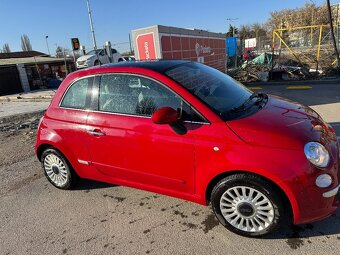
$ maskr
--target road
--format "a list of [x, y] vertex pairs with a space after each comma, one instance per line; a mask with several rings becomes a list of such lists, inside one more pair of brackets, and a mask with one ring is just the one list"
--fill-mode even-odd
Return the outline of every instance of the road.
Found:
[[[74, 191], [62, 191], [51, 186], [43, 176], [41, 168], [33, 153], [35, 131], [24, 129], [13, 133], [4, 132], [0, 134], [0, 210], [0, 254], [199, 254], [338, 254], [340, 247], [340, 209], [336, 215], [320, 222], [292, 228], [286, 227], [276, 234], [260, 239], [251, 239], [238, 236], [227, 231], [215, 219], [209, 207], [205, 207], [189, 202], [148, 192], [90, 181], [82, 180]], [[307, 104], [324, 113], [323, 117], [335, 126], [339, 123], [340, 107], [340, 87], [335, 85], [324, 85], [320, 87], [314, 85], [312, 89], [304, 90], [287, 90], [285, 86], [261, 87], [265, 92], [282, 96]]]

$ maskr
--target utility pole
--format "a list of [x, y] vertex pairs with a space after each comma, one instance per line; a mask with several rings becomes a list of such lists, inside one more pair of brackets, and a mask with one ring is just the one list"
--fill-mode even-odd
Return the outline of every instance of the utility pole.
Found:
[[[230, 25], [233, 24], [235, 23], [233, 22], [239, 19], [237, 18], [227, 18], [227, 22], [228, 20]], [[233, 31], [232, 29], [233, 34], [233, 38], [235, 34], [235, 25], [232, 25], [232, 26]]]
[[48, 36], [47, 35], [45, 36], [47, 48], [48, 50], [48, 54], [51, 56], [48, 42]]
[[340, 71], [340, 63], [339, 52], [337, 47], [337, 43], [335, 37], [333, 23], [332, 12], [331, 3], [330, 5], [330, 0], [327, 0], [328, 13], [330, 26], [332, 38], [333, 40], [334, 50], [336, 55], [337, 63], [337, 67], [339, 73]]
[[129, 40], [130, 50], [130, 54], [132, 54], [132, 48], [131, 39], [131, 35], [129, 32]]
[[[227, 18], [228, 22], [229, 20], [229, 25], [233, 26], [232, 27], [233, 38], [235, 37], [235, 25], [231, 25], [232, 23], [234, 24], [234, 21], [238, 20], [238, 18]], [[238, 64], [237, 62], [238, 54], [237, 39], [233, 39], [235, 40], [236, 40], [236, 45], [235, 60], [234, 65], [235, 63], [235, 68], [237, 68]]]
[[89, 19], [91, 32], [92, 34], [93, 43], [94, 47], [94, 50], [97, 50], [97, 47], [95, 35], [93, 24], [92, 16], [92, 12], [91, 12], [89, 0], [87, 0], [87, 6]]

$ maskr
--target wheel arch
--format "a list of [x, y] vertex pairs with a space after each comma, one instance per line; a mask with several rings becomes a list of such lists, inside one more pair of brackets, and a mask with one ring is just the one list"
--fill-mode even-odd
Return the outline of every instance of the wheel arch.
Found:
[[60, 150], [55, 147], [54, 145], [48, 143], [45, 143], [41, 144], [37, 147], [36, 154], [38, 160], [41, 161], [41, 157], [43, 153], [46, 149], [53, 148], [54, 148], [60, 151]]
[[219, 181], [231, 175], [243, 173], [259, 176], [270, 184], [274, 190], [278, 192], [279, 196], [282, 198], [284, 205], [288, 207], [289, 209], [289, 217], [293, 217], [292, 218], [295, 222], [297, 218], [299, 218], [300, 213], [295, 198], [288, 188], [289, 187], [283, 187], [283, 184], [279, 185], [276, 181], [272, 180], [272, 179], [262, 175], [261, 174], [243, 170], [232, 170], [234, 171], [229, 171], [221, 173], [216, 176], [209, 182], [205, 191], [205, 199], [207, 204], [211, 203], [210, 202], [210, 197], [213, 189]]

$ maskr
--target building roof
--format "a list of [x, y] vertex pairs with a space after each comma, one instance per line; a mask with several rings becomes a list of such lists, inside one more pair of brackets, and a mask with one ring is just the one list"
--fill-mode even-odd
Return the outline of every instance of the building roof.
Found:
[[20, 52], [16, 52], [4, 53], [0, 53], [0, 59], [18, 58], [26, 58], [30, 57], [45, 56], [49, 56], [46, 54], [41, 52], [35, 51], [22, 51]]
[[[34, 63], [41, 64], [56, 63], [60, 62], [64, 62], [64, 58], [46, 57], [36, 56], [38, 57], [34, 57], [16, 58], [0, 59], [0, 66], [14, 65], [19, 64], [36, 64]], [[74, 61], [71, 59], [66, 59], [67, 63], [68, 62]]]
[[141, 31], [147, 31], [151, 30], [152, 31], [156, 30], [160, 33], [169, 34], [189, 36], [196, 37], [207, 37], [220, 38], [224, 39], [225, 38], [225, 34], [221, 33], [212, 32], [205, 30], [189, 28], [181, 28], [168, 26], [158, 25], [155, 25], [147, 27], [132, 30], [133, 35], [134, 34]]

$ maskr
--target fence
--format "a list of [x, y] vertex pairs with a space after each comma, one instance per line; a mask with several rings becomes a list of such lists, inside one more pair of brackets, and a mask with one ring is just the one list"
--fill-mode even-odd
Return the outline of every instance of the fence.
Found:
[[[327, 69], [336, 63], [336, 56], [334, 52], [334, 48], [331, 36], [331, 30], [329, 25], [317, 25], [313, 26], [309, 26], [275, 29], [272, 36], [272, 50], [274, 54], [278, 55], [276, 62], [283, 64], [291, 64], [297, 62], [302, 66], [310, 69], [321, 70]], [[335, 28], [336, 39], [339, 43], [339, 27], [337, 24]]]

